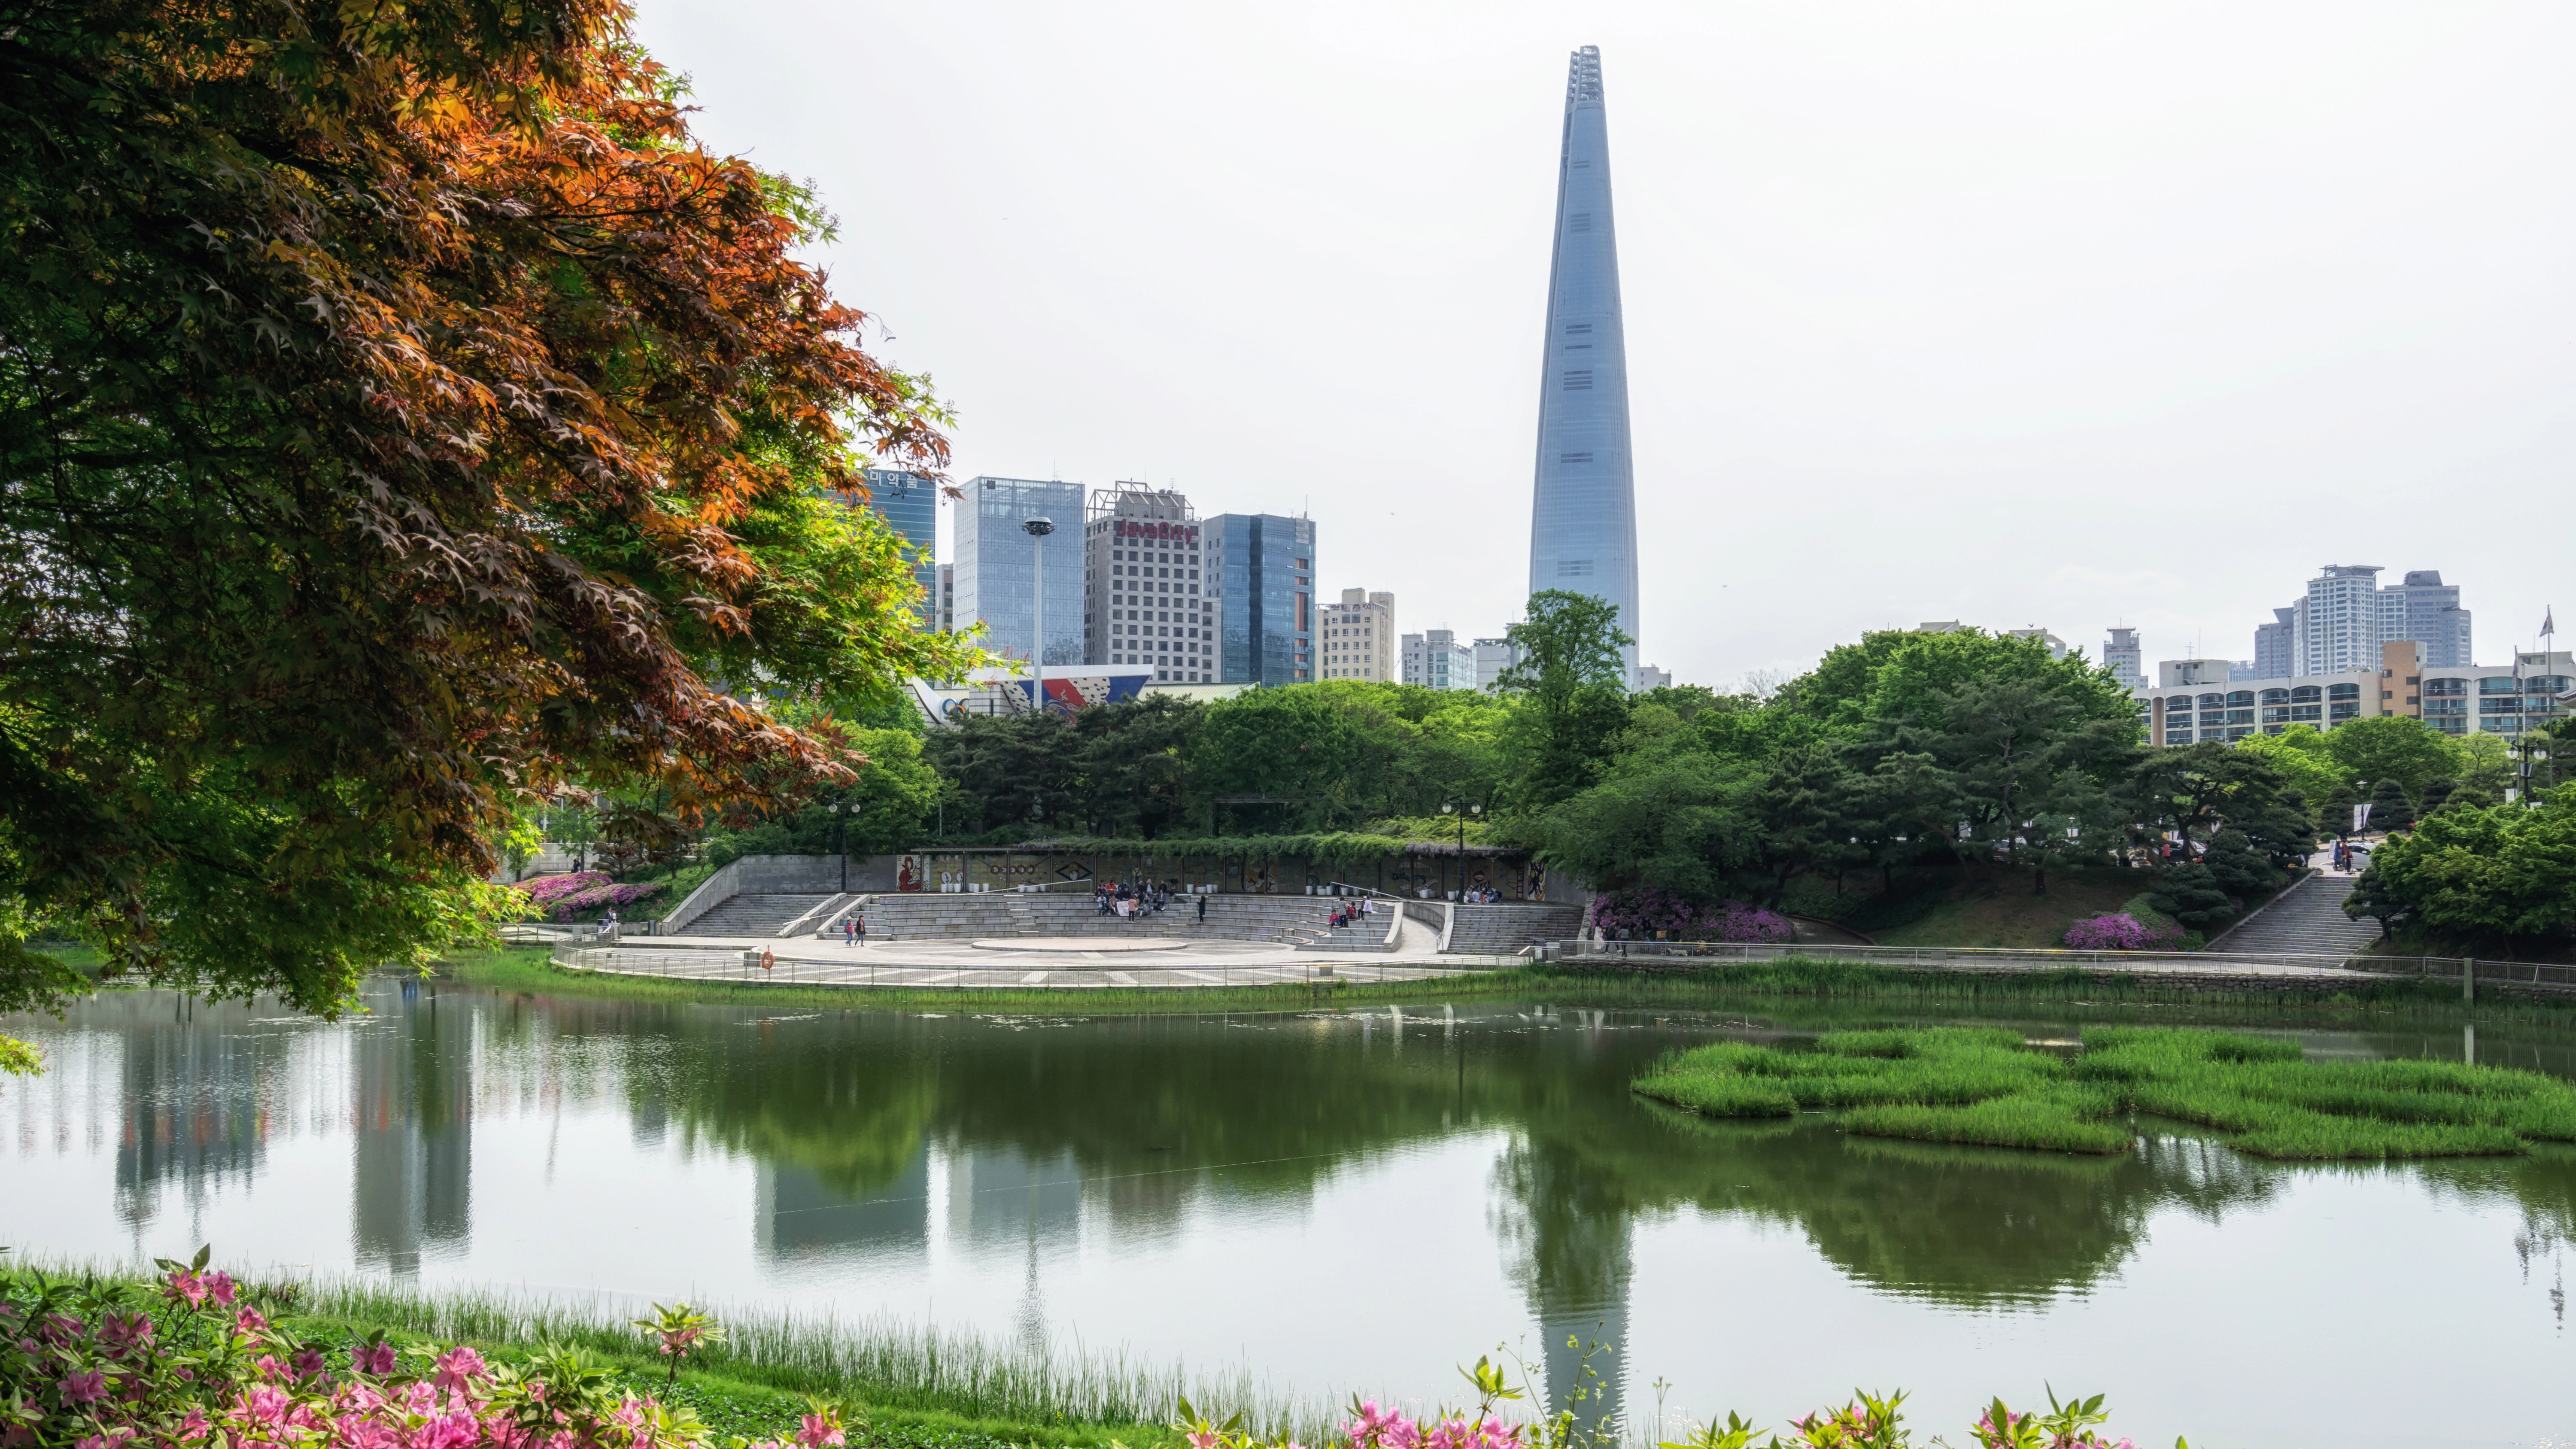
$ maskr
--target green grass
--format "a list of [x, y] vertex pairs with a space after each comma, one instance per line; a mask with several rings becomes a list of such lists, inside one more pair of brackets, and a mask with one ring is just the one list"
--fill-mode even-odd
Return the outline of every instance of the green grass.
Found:
[[2046, 894], [2034, 893], [2028, 871], [2000, 872], [1981, 889], [1974, 883], [1915, 920], [1876, 933], [1876, 939], [1887, 945], [2050, 948], [2060, 945], [2066, 928], [2076, 921], [2116, 910], [2139, 889], [2140, 872], [2111, 870], [2051, 873]]
[[1504, 999], [1615, 1009], [1749, 1010], [1794, 1001], [1808, 1018], [1843, 1013], [1884, 1020], [1891, 1012], [2008, 1011], [2044, 1004], [2107, 1020], [2240, 1018], [2247, 1007], [2267, 1008], [2286, 1022], [2323, 1025], [2402, 1017], [2437, 1023], [2527, 1018], [2557, 1023], [2576, 1018], [2576, 1001], [2490, 998], [2464, 1009], [2455, 986], [2400, 977], [2322, 992], [2293, 985], [2217, 990], [2179, 985], [2148, 975], [2074, 970], [1985, 974], [1795, 958], [1647, 972], [1554, 966], [1511, 968], [1422, 982], [1250, 988], [908, 991], [611, 976], [555, 968], [543, 947], [454, 956], [440, 968], [450, 979], [503, 991], [605, 999], [812, 1008], [979, 1011], [1066, 1016], [1310, 1009], [1318, 1005]]
[[2069, 1061], [2031, 1050], [2010, 1030], [1953, 1028], [1827, 1033], [1804, 1051], [1724, 1042], [1675, 1054], [1631, 1084], [1638, 1094], [1713, 1117], [1780, 1117], [1800, 1108], [1836, 1112], [1841, 1129], [1857, 1135], [2066, 1152], [2119, 1153], [2131, 1147], [2135, 1133], [2120, 1119], [2133, 1112], [2178, 1119], [2225, 1132], [2239, 1151], [2275, 1159], [2341, 1160], [2520, 1154], [2537, 1142], [2576, 1142], [2576, 1086], [2540, 1073], [2498, 1067], [2419, 1061], [2309, 1063], [2296, 1043], [2186, 1027], [2113, 1027], [2086, 1031], [2081, 1055]]
[[[732, 1310], [722, 1314], [724, 1339], [692, 1358], [674, 1398], [698, 1410], [718, 1434], [762, 1439], [792, 1427], [810, 1393], [864, 1414], [873, 1432], [866, 1442], [892, 1449], [998, 1449], [1005, 1445], [1054, 1444], [1103, 1449], [1114, 1439], [1138, 1447], [1173, 1439], [1164, 1426], [1184, 1390], [1196, 1404], [1244, 1410], [1247, 1425], [1314, 1434], [1330, 1406], [1264, 1390], [1244, 1370], [1211, 1374], [1137, 1360], [1116, 1351], [1060, 1350], [987, 1340], [972, 1331], [794, 1313]], [[662, 1393], [663, 1365], [627, 1320], [638, 1314], [473, 1289], [427, 1292], [351, 1278], [302, 1284], [286, 1323], [318, 1337], [360, 1336], [377, 1329], [443, 1343], [468, 1343], [503, 1357], [523, 1357], [548, 1342], [576, 1345], [626, 1372], [637, 1387]]]

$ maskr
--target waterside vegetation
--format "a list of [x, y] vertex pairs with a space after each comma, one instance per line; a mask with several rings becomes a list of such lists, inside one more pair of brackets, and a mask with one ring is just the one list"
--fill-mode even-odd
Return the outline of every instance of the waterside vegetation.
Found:
[[1801, 1110], [1833, 1111], [1842, 1130], [1859, 1135], [2114, 1155], [2133, 1146], [2132, 1112], [2177, 1119], [2221, 1131], [2240, 1152], [2275, 1159], [2320, 1160], [2521, 1154], [2538, 1142], [2576, 1142], [2576, 1086], [2538, 1072], [2429, 1061], [2312, 1062], [2295, 1042], [2182, 1027], [2110, 1027], [2085, 1031], [2081, 1053], [2069, 1059], [2036, 1050], [2010, 1029], [1944, 1028], [1825, 1033], [1804, 1050], [1723, 1042], [1678, 1053], [1633, 1083], [1638, 1094], [1715, 1118], [1787, 1117]]

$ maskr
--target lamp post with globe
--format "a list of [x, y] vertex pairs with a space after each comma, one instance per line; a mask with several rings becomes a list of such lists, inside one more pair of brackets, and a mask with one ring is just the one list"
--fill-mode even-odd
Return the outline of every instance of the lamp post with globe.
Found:
[[1047, 704], [1043, 683], [1044, 619], [1043, 576], [1043, 539], [1054, 531], [1051, 519], [1039, 517], [1025, 520], [1022, 527], [1033, 539], [1035, 589], [1033, 599], [1033, 631], [1031, 661], [1033, 673], [1032, 696], [1033, 707], [1042, 710]]

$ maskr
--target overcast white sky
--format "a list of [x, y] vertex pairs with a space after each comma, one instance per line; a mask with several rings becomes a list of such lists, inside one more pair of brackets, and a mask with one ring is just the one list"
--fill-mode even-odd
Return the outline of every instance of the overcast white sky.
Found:
[[828, 260], [839, 294], [883, 320], [891, 360], [928, 374], [959, 411], [955, 472], [1177, 485], [1205, 512], [1312, 510], [1323, 588], [1393, 589], [1400, 628], [1497, 633], [1523, 598], [1546, 271], [1566, 52], [1602, 47], [1631, 369], [1642, 553], [1642, 654], [1688, 682], [1727, 684], [1753, 669], [1797, 670], [1861, 630], [1955, 617], [1996, 628], [2042, 623], [2097, 657], [2105, 625], [2139, 625], [2149, 658], [2250, 655], [2252, 631], [2326, 562], [2441, 569], [2474, 611], [2481, 663], [2529, 642], [2546, 604], [2569, 607], [2576, 489], [2576, 5], [2550, 4], [1945, 3], [1427, 4], [877, 3], [873, 0], [641, 0], [641, 40], [694, 79], [707, 142], [815, 182], [846, 225]]

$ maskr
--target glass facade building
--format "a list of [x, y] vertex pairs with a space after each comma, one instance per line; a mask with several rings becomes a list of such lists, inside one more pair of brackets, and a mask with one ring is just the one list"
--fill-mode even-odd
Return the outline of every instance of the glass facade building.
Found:
[[883, 518], [904, 540], [910, 571], [920, 592], [912, 604], [924, 630], [939, 628], [940, 577], [935, 559], [938, 486], [931, 481], [901, 470], [868, 469], [863, 472], [870, 495], [862, 504]]
[[1056, 529], [1045, 541], [1044, 664], [1078, 665], [1084, 661], [1085, 487], [1076, 483], [979, 477], [965, 485], [965, 498], [955, 514], [956, 537], [952, 573], [956, 627], [986, 624], [985, 647], [1013, 659], [1028, 660], [1035, 646], [1038, 543], [1022, 526], [1028, 519], [1047, 517]]
[[1307, 682], [1317, 678], [1313, 646], [1316, 624], [1313, 596], [1315, 529], [1311, 519], [1272, 515], [1225, 514], [1203, 522], [1207, 566], [1215, 573], [1219, 598], [1220, 670], [1223, 683], [1278, 685]]
[[[1586, 46], [1571, 56], [1562, 137], [1536, 457], [1529, 583], [1530, 592], [1557, 589], [1596, 596], [1619, 607], [1618, 626], [1633, 639], [1640, 639], [1635, 510], [1623, 322], [1598, 48]], [[1634, 643], [1622, 652], [1632, 679], [1639, 654]]]

